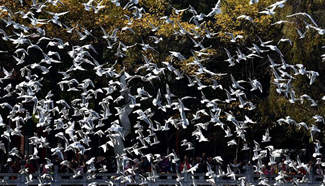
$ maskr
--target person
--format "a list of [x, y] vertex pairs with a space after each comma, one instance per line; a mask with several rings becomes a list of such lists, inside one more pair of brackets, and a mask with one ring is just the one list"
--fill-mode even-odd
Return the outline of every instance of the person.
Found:
[[50, 173], [50, 169], [47, 169], [45, 165], [46, 164], [40, 164], [40, 170], [41, 174], [49, 174]]
[[171, 167], [169, 159], [165, 157], [162, 161], [159, 162], [159, 165], [158, 163], [161, 173], [167, 173], [171, 172]]
[[139, 170], [140, 164], [140, 160], [137, 158], [136, 157], [133, 161], [134, 165], [134, 169], [135, 173], [139, 174], [140, 172], [140, 168]]
[[232, 170], [233, 170], [235, 174], [239, 174], [240, 172], [240, 163], [237, 162], [237, 159], [234, 159], [233, 163], [231, 163]]
[[324, 175], [324, 172], [320, 164], [317, 164], [315, 168], [315, 171], [317, 175], [322, 175], [320, 176]]
[[207, 159], [207, 167], [209, 165], [212, 170], [215, 171], [217, 166], [216, 161], [215, 162], [211, 156], [210, 155]]
[[269, 165], [266, 166], [264, 164], [262, 170], [264, 175], [266, 176], [270, 176], [271, 174], [271, 169]]
[[202, 158], [200, 156], [196, 156], [192, 163], [194, 165], [198, 164], [199, 165], [196, 171], [196, 173], [202, 173], [203, 172], [201, 164], [202, 162]]
[[142, 157], [140, 163], [140, 167], [139, 167], [141, 172], [150, 172], [151, 168], [150, 164], [146, 157]]
[[33, 174], [36, 170], [36, 168], [32, 162], [28, 159], [26, 161], [25, 168], [27, 168], [29, 173]]
[[132, 162], [133, 161], [126, 160], [124, 164], [124, 171], [128, 169], [133, 167], [134, 166]]
[[199, 173], [203, 173], [207, 172], [207, 158], [206, 153], [203, 152], [201, 158], [202, 156], [201, 161], [199, 165], [198, 171], [197, 172]]
[[184, 172], [189, 169], [191, 168], [191, 166], [188, 160], [188, 159], [187, 155], [185, 155], [182, 162], [181, 162], [179, 170], [180, 172]]
[[272, 175], [277, 174], [278, 174], [278, 168], [276, 164], [272, 164], [271, 167], [271, 174], [274, 174]]
[[284, 172], [288, 171], [287, 170], [287, 165], [284, 163], [285, 159], [281, 159], [283, 160], [279, 163], [278, 170], [282, 170]]

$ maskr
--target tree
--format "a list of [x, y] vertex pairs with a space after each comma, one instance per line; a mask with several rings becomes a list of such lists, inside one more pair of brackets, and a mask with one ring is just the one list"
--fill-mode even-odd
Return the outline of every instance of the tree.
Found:
[[[179, 153], [187, 153], [180, 146], [179, 142], [185, 139], [199, 146], [210, 140], [218, 141], [224, 149], [223, 156], [237, 159], [239, 147], [252, 147], [269, 140], [261, 140], [267, 133], [286, 132], [287, 136], [272, 141], [277, 148], [282, 148], [281, 143], [287, 140], [308, 144], [305, 137], [295, 141], [295, 135], [310, 136], [313, 143], [323, 137], [313, 126], [321, 127], [318, 122], [311, 119], [317, 115], [324, 115], [323, 102], [317, 102], [318, 106], [314, 105], [312, 100], [319, 100], [323, 91], [321, 79], [324, 75], [324, 66], [320, 58], [324, 39], [321, 28], [305, 15], [287, 16], [301, 9], [320, 17], [324, 8], [319, 0], [318, 6], [312, 6], [312, 1], [300, 2], [288, 1], [284, 7], [276, 0], [267, 0], [252, 4], [247, 1], [233, 0], [223, 1], [218, 5], [213, 1], [195, 2], [193, 6], [175, 1], [113, 1], [109, 0], [93, 1], [61, 0], [63, 1], [27, 2], [22, 6], [18, 1], [6, 1], [1, 9], [4, 31], [0, 31], [3, 36], [1, 42], [8, 52], [4, 52], [3, 60], [7, 62], [4, 67], [1, 86], [3, 95], [1, 115], [9, 115], [3, 120], [14, 122], [1, 132], [10, 134], [15, 130], [20, 131], [21, 125], [28, 121], [33, 121], [40, 135], [66, 145], [65, 150], [73, 155], [90, 153], [107, 154], [112, 150], [117, 155], [117, 171], [123, 174], [123, 162], [130, 158], [150, 156], [151, 150], [163, 146], [159, 141], [170, 132], [169, 139], [179, 139], [170, 148], [176, 148]], [[57, 145], [44, 142], [33, 146], [53, 151]], [[305, 37], [299, 35], [298, 30], [307, 30]], [[292, 144], [286, 143], [284, 147], [292, 147]], [[100, 152], [89, 150], [90, 146]], [[25, 108], [18, 111], [13, 109]], [[304, 127], [302, 121], [307, 123]]]

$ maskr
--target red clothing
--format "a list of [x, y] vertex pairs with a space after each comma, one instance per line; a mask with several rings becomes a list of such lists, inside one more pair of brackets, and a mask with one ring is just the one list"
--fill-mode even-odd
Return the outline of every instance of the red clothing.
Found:
[[180, 165], [180, 172], [182, 172], [184, 167], [185, 164], [186, 166], [186, 168], [187, 170], [191, 168], [191, 167], [188, 161], [184, 161], [186, 162], [182, 162]]
[[37, 170], [36, 169], [33, 165], [32, 163], [27, 163], [25, 166], [25, 168], [28, 168], [29, 173], [33, 173]]

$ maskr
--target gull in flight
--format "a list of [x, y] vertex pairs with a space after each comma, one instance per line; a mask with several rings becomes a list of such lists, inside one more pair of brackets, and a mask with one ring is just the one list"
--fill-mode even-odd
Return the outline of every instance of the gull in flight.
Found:
[[312, 17], [308, 14], [304, 12], [300, 12], [296, 13], [289, 15], [285, 16], [288, 17], [288, 18], [300, 15], [304, 16], [310, 19], [313, 24], [317, 27], [319, 26], [317, 24]]
[[221, 8], [221, 0], [217, 0], [219, 1], [216, 3], [214, 8], [212, 8], [212, 11], [208, 13], [207, 17], [212, 17], [217, 14], [221, 14], [222, 13]]
[[8, 71], [3, 67], [3, 72], [5, 76], [2, 78], [0, 78], [0, 83], [3, 83], [2, 80], [9, 79], [10, 79], [11, 75], [12, 76], [14, 70], [13, 68], [10, 72]]
[[251, 4], [249, 5], [255, 4], [259, 2], [259, 0], [250, 0], [249, 4]]

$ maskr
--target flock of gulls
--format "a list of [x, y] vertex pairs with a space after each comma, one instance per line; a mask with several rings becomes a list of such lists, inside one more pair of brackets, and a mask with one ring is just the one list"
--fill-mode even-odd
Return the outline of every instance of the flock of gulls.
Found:
[[[8, 163], [14, 157], [22, 158], [17, 148], [8, 149], [8, 145], [12, 141], [12, 137], [24, 135], [23, 126], [31, 120], [36, 121], [37, 131], [27, 141], [35, 149], [28, 159], [39, 159], [38, 148], [47, 149], [48, 167], [54, 166], [50, 159], [59, 158], [63, 165], [69, 164], [64, 156], [64, 152], [72, 152], [83, 156], [92, 150], [99, 151], [103, 154], [114, 151], [118, 164], [118, 180], [132, 182], [132, 171], [123, 170], [123, 161], [138, 157], [145, 157], [153, 165], [162, 160], [162, 155], [149, 153], [152, 146], [158, 145], [162, 139], [156, 134], [172, 130], [186, 130], [193, 129], [190, 136], [180, 141], [187, 151], [192, 151], [197, 143], [209, 141], [208, 137], [204, 135], [208, 129], [218, 128], [224, 131], [228, 146], [235, 146], [244, 151], [252, 151], [254, 155], [250, 161], [254, 168], [254, 172], [260, 174], [259, 184], [268, 184], [261, 168], [265, 159], [272, 164], [276, 158], [287, 157], [286, 164], [296, 169], [302, 168], [309, 172], [311, 171], [307, 163], [294, 158], [289, 158], [285, 149], [277, 149], [269, 143], [272, 139], [268, 128], [261, 139], [257, 138], [252, 141], [246, 140], [246, 129], [256, 122], [246, 115], [241, 117], [219, 105], [236, 103], [239, 110], [254, 112], [256, 105], [246, 94], [263, 93], [264, 89], [259, 79], [240, 80], [230, 73], [218, 73], [201, 63], [210, 59], [210, 55], [203, 41], [216, 37], [216, 33], [188, 30], [167, 15], [160, 18], [166, 24], [171, 24], [175, 35], [190, 37], [193, 42], [193, 47], [188, 49], [192, 55], [188, 56], [178, 51], [169, 51], [169, 61], [154, 63], [146, 51], [159, 52], [156, 46], [164, 39], [156, 34], [161, 26], [152, 24], [150, 41], [128, 45], [119, 40], [119, 32], [136, 32], [130, 27], [117, 28], [110, 32], [102, 28], [102, 36], [95, 39], [105, 41], [107, 50], [115, 56], [116, 62], [98, 60], [97, 48], [86, 42], [95, 37], [90, 30], [79, 25], [78, 30], [60, 18], [69, 16], [69, 11], [61, 12], [51, 12], [44, 10], [49, 6], [57, 6], [63, 3], [59, 0], [50, 0], [40, 1], [34, 0], [30, 3], [19, 0], [20, 6], [29, 6], [29, 10], [16, 12], [5, 6], [0, 6], [0, 14], [7, 14], [0, 19], [3, 26], [0, 30], [1, 42], [15, 47], [9, 50], [2, 48], [0, 54], [11, 58], [15, 64], [6, 65], [7, 61], [1, 61], [0, 92], [0, 150], [7, 155]], [[278, 41], [263, 41], [259, 39], [244, 50], [239, 45], [235, 51], [224, 48], [226, 58], [218, 63], [224, 63], [230, 68], [250, 60], [264, 58], [272, 74], [271, 82], [275, 87], [277, 94], [285, 98], [291, 103], [309, 103], [311, 107], [318, 107], [319, 103], [325, 100], [325, 96], [320, 100], [316, 100], [307, 94], [297, 95], [292, 84], [299, 75], [308, 78], [309, 86], [312, 86], [320, 74], [307, 68], [302, 64], [290, 64], [290, 59], [286, 59], [283, 53], [278, 46], [285, 44], [292, 47], [292, 41], [284, 37]], [[274, 125], [289, 125], [308, 132], [315, 147], [313, 154], [314, 159], [321, 158], [321, 143], [315, 134], [322, 132], [319, 126], [324, 125], [324, 116], [314, 114], [309, 123], [296, 121], [289, 116], [277, 119]], [[321, 28], [308, 13], [299, 12], [288, 16], [283, 20], [272, 23], [272, 25], [287, 24], [297, 17], [303, 20], [304, 30], [296, 28], [299, 39], [303, 41], [307, 32], [324, 36], [325, 29]], [[196, 89], [202, 96], [178, 95], [167, 81], [154, 92], [145, 88], [162, 80], [166, 76], [173, 77], [173, 81], [188, 82], [187, 86]], [[173, 8], [174, 13], [186, 12], [192, 15], [189, 21], [199, 29], [204, 21], [222, 13], [221, 0], [206, 14], [197, 12], [192, 6], [181, 10]], [[142, 65], [133, 72], [129, 72], [124, 68], [117, 68], [119, 61], [129, 56], [128, 50], [136, 47], [142, 52]], [[138, 0], [130, 0], [125, 6], [118, 0], [110, 0], [114, 5], [129, 10], [131, 14], [125, 16], [131, 26], [133, 20], [142, 19], [146, 10], [139, 5]], [[51, 24], [57, 29], [65, 29], [67, 36], [76, 32], [82, 45], [74, 45], [60, 38], [48, 37], [46, 32], [40, 25]], [[237, 178], [229, 168], [226, 172], [215, 172], [210, 170], [205, 174], [212, 185], [215, 179], [221, 176], [228, 176], [232, 179], [241, 179], [244, 184], [246, 178]], [[96, 14], [107, 7], [99, 2], [90, 0], [82, 4], [85, 10]], [[285, 6], [287, 0], [281, 0], [267, 7], [260, 15], [275, 15], [277, 11]], [[177, 64], [190, 58], [194, 59], [187, 64], [195, 69], [194, 74], [186, 74]], [[94, 148], [89, 145], [94, 136], [108, 140]], [[206, 90], [224, 92], [211, 100], [205, 96]], [[245, 36], [226, 33], [231, 38], [231, 42], [235, 45]], [[180, 158], [174, 151], [167, 154], [172, 163], [178, 163]], [[277, 185], [285, 182], [285, 172], [280, 172], [275, 179]], [[142, 180], [151, 181], [158, 177], [156, 172], [152, 166], [152, 175]], [[220, 77], [229, 79], [230, 87], [223, 86], [219, 81]], [[200, 107], [189, 109], [191, 102], [186, 100], [200, 101]], [[252, 18], [247, 15], [241, 15], [236, 19], [253, 22]], [[131, 145], [126, 146], [124, 140], [132, 133], [135, 138], [130, 140]], [[158, 112], [167, 117], [159, 121], [153, 118]], [[95, 157], [88, 157], [87, 166], [93, 167]], [[221, 153], [213, 159], [222, 165], [223, 156]], [[28, 25], [13, 21], [16, 16], [29, 23]], [[211, 83], [200, 80], [201, 74], [210, 77]], [[49, 143], [48, 136], [53, 136], [58, 143], [54, 144]], [[94, 79], [105, 79], [105, 87], [98, 83]], [[46, 13], [49, 18], [38, 18], [39, 13]], [[49, 83], [57, 88], [53, 90], [43, 85]], [[247, 2], [252, 6], [259, 0], [251, 0]], [[188, 173], [195, 174], [195, 165]], [[69, 60], [63, 61], [62, 55], [68, 56]], [[318, 59], [325, 62], [325, 54]], [[96, 170], [90, 169], [89, 174], [95, 174]], [[31, 181], [26, 173], [26, 183]], [[180, 184], [182, 175], [177, 173]], [[42, 55], [41, 59], [31, 55]], [[43, 135], [37, 134], [41, 128]], [[86, 77], [89, 73], [93, 77]], [[305, 177], [298, 181], [305, 181]], [[39, 175], [44, 177], [52, 175]], [[53, 92], [62, 96], [57, 96]]]

